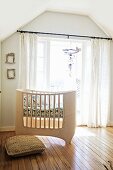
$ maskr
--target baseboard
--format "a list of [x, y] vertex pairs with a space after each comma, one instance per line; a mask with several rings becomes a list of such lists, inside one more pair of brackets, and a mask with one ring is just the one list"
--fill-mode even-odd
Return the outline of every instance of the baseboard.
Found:
[[0, 131], [15, 131], [15, 126], [7, 126], [5, 127], [0, 127]]
[[110, 122], [110, 124], [109, 122], [107, 126], [110, 127], [108, 126], [113, 126], [113, 122]]

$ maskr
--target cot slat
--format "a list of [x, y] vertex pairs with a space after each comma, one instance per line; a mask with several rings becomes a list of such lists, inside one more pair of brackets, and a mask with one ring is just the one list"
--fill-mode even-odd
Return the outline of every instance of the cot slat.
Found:
[[42, 102], [41, 99], [42, 101], [41, 95], [40, 93], [40, 127], [38, 128], [41, 128], [41, 106]]
[[32, 93], [30, 96], [30, 102], [31, 100], [30, 105], [31, 105], [30, 110], [31, 115], [30, 116], [31, 120], [30, 125], [31, 128], [32, 126], [32, 114], [33, 110], [32, 101]]
[[28, 113], [29, 115], [28, 110], [28, 94], [25, 96], [27, 97], [26, 101], [26, 105], [27, 109], [26, 108], [27, 113], [27, 117], [26, 122], [28, 128]]
[[[57, 129], [62, 128], [64, 115], [62, 115], [61, 116], [62, 113], [64, 114], [64, 111], [61, 110], [62, 105], [61, 104], [62, 100], [61, 99], [63, 95], [64, 94], [58, 93], [51, 93], [53, 94], [47, 93], [40, 93], [37, 92], [33, 93], [23, 93], [23, 122], [25, 127], [34, 128], [42, 128]], [[52, 113], [51, 111], [52, 109]]]
[[54, 94], [53, 101], [53, 127], [55, 130], [55, 99], [56, 99]]
[[46, 93], [44, 96], [44, 127], [45, 129], [46, 122], [45, 122], [46, 110]]
[[60, 123], [59, 124], [60, 119], [59, 121], [60, 111], [60, 94], [58, 94], [58, 127], [59, 129]]
[[50, 103], [51, 105], [50, 98], [50, 93], [49, 95], [49, 129], [50, 127], [50, 111], [51, 113], [50, 108]]
[[37, 112], [38, 114], [37, 109], [37, 99], [38, 95], [36, 93], [35, 98], [35, 128], [37, 128]]

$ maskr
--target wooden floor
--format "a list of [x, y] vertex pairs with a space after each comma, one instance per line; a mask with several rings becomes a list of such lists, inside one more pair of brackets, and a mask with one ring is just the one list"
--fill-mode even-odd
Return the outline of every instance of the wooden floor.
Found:
[[39, 170], [37, 169], [44, 170], [87, 170], [85, 169], [92, 170], [106, 170], [105, 165], [110, 170], [109, 161], [113, 161], [113, 128], [109, 127], [110, 128], [94, 128], [78, 127], [76, 130], [75, 136], [74, 136], [71, 144], [65, 145], [64, 141], [60, 139], [51, 137], [39, 137], [44, 143], [46, 145], [46, 149], [43, 153], [42, 155], [37, 155], [39, 154], [24, 157], [16, 158], [12, 158], [7, 155], [4, 147], [6, 139], [10, 136], [12, 136], [16, 134], [13, 132], [0, 132], [0, 170]]

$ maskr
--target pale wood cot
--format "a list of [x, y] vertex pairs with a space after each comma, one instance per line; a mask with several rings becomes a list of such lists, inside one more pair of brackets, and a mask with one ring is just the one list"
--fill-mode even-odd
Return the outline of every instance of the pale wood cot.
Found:
[[20, 135], [24, 134], [28, 134], [46, 136], [52, 136], [61, 138], [67, 142], [65, 143], [70, 143], [73, 136], [75, 132], [76, 121], [75, 118], [76, 110], [75, 112], [76, 108], [75, 102], [76, 103], [75, 99], [75, 95], [76, 95], [75, 91], [55, 92], [42, 92], [30, 90], [19, 90], [19, 88], [16, 92], [16, 104], [16, 134]]

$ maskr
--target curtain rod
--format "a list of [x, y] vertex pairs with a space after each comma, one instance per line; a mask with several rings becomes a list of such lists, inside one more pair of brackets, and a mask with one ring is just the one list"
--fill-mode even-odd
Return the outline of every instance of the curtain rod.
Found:
[[88, 38], [97, 39], [101, 39], [112, 40], [112, 38], [100, 37], [95, 36], [94, 38], [94, 36], [80, 35], [68, 34], [58, 33], [44, 32], [39, 32], [27, 31], [21, 30], [17, 30], [17, 32], [24, 33], [38, 34], [49, 35], [53, 35], [62, 36], [66, 36], [67, 38], [71, 37], [75, 37]]

